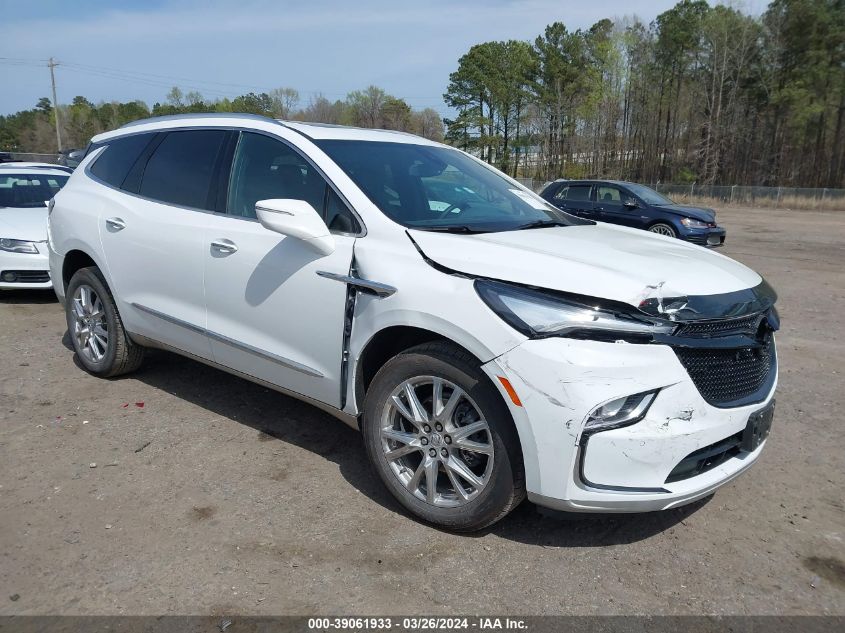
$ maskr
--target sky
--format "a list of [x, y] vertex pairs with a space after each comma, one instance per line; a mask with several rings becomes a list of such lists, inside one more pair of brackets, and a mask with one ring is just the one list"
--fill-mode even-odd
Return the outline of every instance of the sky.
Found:
[[587, 28], [600, 19], [636, 15], [646, 23], [675, 4], [675, 0], [438, 0], [417, 1], [387, 0], [204, 0], [44, 0], [36, 1], [0, 0], [0, 115], [34, 107], [40, 97], [50, 96], [50, 79], [46, 59], [55, 57], [58, 99], [62, 104], [81, 94], [95, 103], [104, 100], [163, 102], [170, 87], [177, 85], [184, 91], [197, 90], [209, 99], [286, 87], [298, 89], [303, 106], [318, 92], [335, 101], [351, 91], [375, 84], [419, 109], [430, 107], [447, 114], [442, 95], [461, 55], [478, 42], [508, 39], [534, 40], [550, 22], [561, 21], [570, 29]]

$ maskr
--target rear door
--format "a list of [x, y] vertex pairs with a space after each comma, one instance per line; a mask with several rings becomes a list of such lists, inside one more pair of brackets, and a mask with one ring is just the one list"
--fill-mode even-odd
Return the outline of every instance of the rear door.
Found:
[[[286, 142], [274, 136], [243, 131], [235, 149], [224, 213], [210, 216], [203, 237], [208, 332], [215, 362], [339, 408], [341, 401], [341, 372], [347, 291], [346, 285], [321, 274], [349, 276], [355, 238], [361, 227], [356, 217], [314, 164]], [[330, 255], [319, 254], [301, 240], [266, 230], [255, 218], [255, 201], [275, 198], [304, 199], [322, 214], [334, 236], [336, 248]]]
[[588, 218], [594, 218], [593, 210], [594, 206], [590, 199], [592, 189], [592, 185], [588, 183], [572, 183], [570, 184], [565, 184], [556, 192], [551, 201], [556, 206], [563, 210], [578, 216]]
[[156, 135], [120, 185], [126, 193], [115, 193], [113, 202], [100, 214], [100, 232], [110, 278], [127, 328], [131, 331], [204, 358], [212, 358], [206, 334], [206, 313], [204, 295], [204, 257], [203, 227], [210, 213], [216, 193], [213, 187], [214, 177], [228, 133], [224, 130], [175, 130]]

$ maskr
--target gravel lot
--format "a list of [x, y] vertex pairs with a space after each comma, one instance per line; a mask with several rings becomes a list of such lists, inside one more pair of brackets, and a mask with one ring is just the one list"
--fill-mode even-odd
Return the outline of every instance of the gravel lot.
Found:
[[490, 531], [474, 536], [455, 536], [423, 526], [406, 516], [369, 471], [358, 434], [318, 410], [203, 365], [162, 352], [151, 353], [141, 371], [128, 378], [101, 381], [79, 370], [68, 347], [62, 310], [51, 293], [1, 293], [0, 306], [0, 614], [475, 614], [699, 613], [720, 614], [845, 614], [845, 426], [842, 419], [845, 389], [845, 212], [725, 210], [719, 215], [729, 234], [724, 252], [760, 271], [779, 292], [781, 374], [775, 423], [766, 451], [756, 467], [707, 501], [665, 513], [619, 516], [548, 516], [527, 502]]

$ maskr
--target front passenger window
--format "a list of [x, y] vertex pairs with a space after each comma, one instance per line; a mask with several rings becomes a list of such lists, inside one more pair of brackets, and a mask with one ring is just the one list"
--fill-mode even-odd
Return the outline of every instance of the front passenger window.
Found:
[[298, 153], [283, 143], [261, 134], [242, 133], [233, 161], [227, 207], [229, 214], [255, 219], [255, 203], [260, 200], [273, 199], [294, 199], [307, 201], [319, 212], [323, 212], [326, 183], [320, 174]]
[[599, 186], [597, 189], [597, 201], [598, 201], [606, 205], [613, 205], [618, 206], [622, 204], [621, 192], [618, 188], [607, 186]]

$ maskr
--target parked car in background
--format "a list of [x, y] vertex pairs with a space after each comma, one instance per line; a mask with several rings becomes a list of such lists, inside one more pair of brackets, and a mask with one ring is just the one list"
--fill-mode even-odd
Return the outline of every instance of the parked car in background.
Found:
[[547, 184], [539, 194], [560, 209], [581, 217], [645, 230], [658, 234], [682, 239], [702, 246], [715, 247], [721, 246], [725, 242], [726, 230], [716, 224], [716, 212], [712, 209], [679, 205], [647, 186], [630, 182], [595, 180], [569, 180], [561, 179]]
[[69, 170], [49, 164], [13, 162], [0, 164], [0, 289], [43, 288], [48, 289], [52, 287], [49, 271], [49, 262], [47, 244], [47, 204], [68, 180]]
[[74, 169], [78, 166], [85, 154], [87, 149], [70, 149], [59, 152], [58, 164], [64, 166]]
[[113, 377], [140, 367], [146, 346], [176, 351], [314, 404], [362, 431], [367, 456], [384, 485], [406, 509], [426, 521], [453, 530], [478, 530], [502, 518], [525, 497], [544, 506], [578, 511], [634, 512], [672, 508], [705, 496], [748, 469], [762, 452], [772, 419], [777, 368], [773, 331], [779, 327], [774, 292], [757, 273], [730, 259], [680, 241], [564, 214], [510, 177], [460, 150], [404, 133], [272, 120], [257, 116], [211, 114], [142, 120], [94, 138], [89, 152], [55, 202], [49, 217], [50, 260], [56, 293], [64, 305], [70, 338], [80, 365], [95, 376]]

